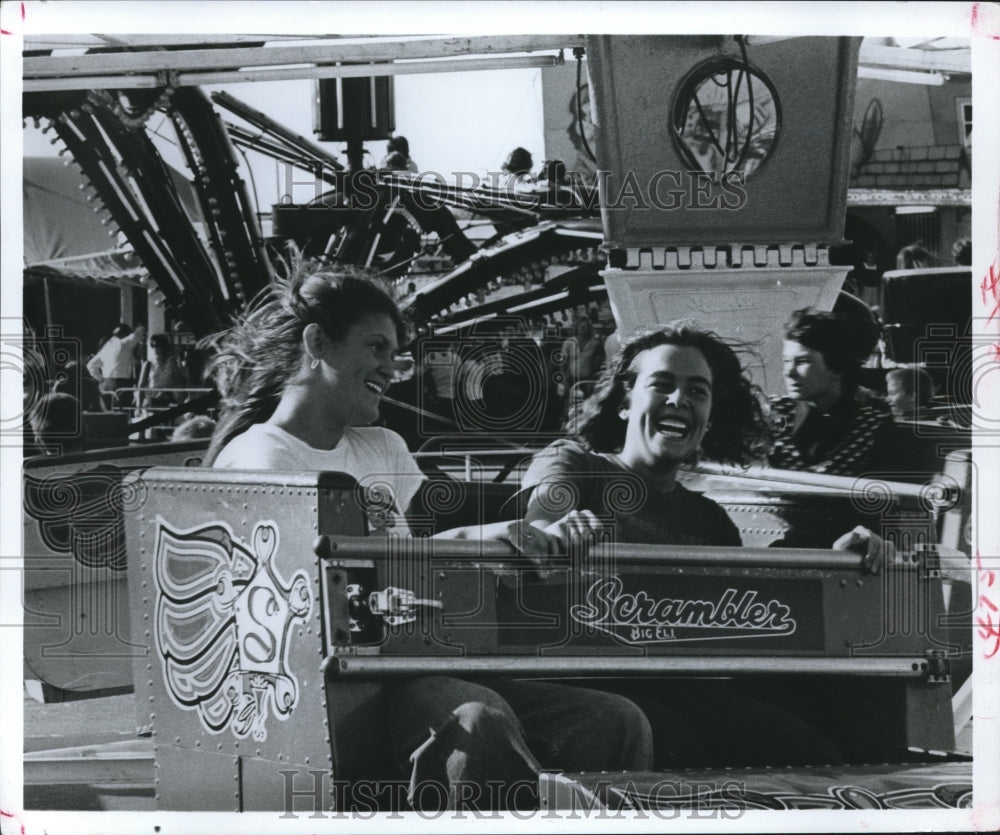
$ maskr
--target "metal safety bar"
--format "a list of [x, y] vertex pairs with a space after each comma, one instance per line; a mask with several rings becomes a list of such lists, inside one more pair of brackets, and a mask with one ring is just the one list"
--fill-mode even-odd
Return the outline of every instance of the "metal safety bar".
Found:
[[910, 657], [835, 658], [825, 657], [740, 656], [714, 657], [648, 655], [632, 657], [618, 657], [607, 655], [572, 656], [510, 656], [493, 654], [488, 656], [450, 657], [368, 655], [330, 655], [323, 662], [323, 671], [343, 677], [368, 676], [388, 677], [439, 674], [490, 676], [614, 676], [699, 675], [724, 676], [773, 672], [797, 675], [835, 675], [922, 678], [928, 674], [927, 660]]
[[119, 397], [128, 394], [137, 396], [166, 394], [186, 397], [202, 395], [213, 391], [212, 387], [186, 387], [168, 388], [146, 387], [123, 387], [111, 392], [112, 400], [116, 408], [126, 411], [135, 410], [135, 406], [121, 408], [118, 403]]
[[411, 453], [416, 460], [432, 460], [440, 458], [452, 458], [463, 457], [467, 459], [490, 458], [507, 458], [519, 456], [530, 456], [538, 452], [538, 448], [526, 447], [499, 448], [485, 449], [454, 449], [444, 448], [436, 451], [423, 449], [417, 452]]
[[840, 476], [817, 473], [779, 469], [761, 466], [752, 466], [745, 469], [711, 462], [699, 462], [693, 471], [702, 475], [733, 477], [779, 483], [791, 486], [812, 487], [860, 495], [872, 490], [878, 491], [889, 488], [894, 496], [922, 499], [928, 499], [928, 486], [882, 479]]
[[[690, 472], [700, 476], [734, 478], [747, 483], [764, 482], [793, 487], [811, 487], [821, 491], [840, 492], [853, 495], [865, 495], [872, 491], [890, 490], [893, 495], [900, 498], [918, 499], [933, 505], [936, 499], [933, 490], [934, 480], [922, 485], [883, 479], [840, 476], [804, 471], [786, 470], [757, 465], [743, 468], [713, 462], [701, 461]], [[434, 460], [440, 458], [463, 458], [466, 472], [471, 471], [471, 462], [475, 460], [501, 458], [506, 460], [519, 455], [525, 457], [533, 455], [539, 451], [539, 447], [513, 446], [508, 449], [469, 448], [465, 449], [444, 447], [438, 451], [427, 448], [437, 443], [445, 443], [445, 438], [430, 438], [413, 456], [418, 460]], [[454, 444], [453, 439], [446, 439], [450, 446]]]
[[[639, 565], [673, 565], [742, 568], [803, 568], [821, 570], [864, 570], [864, 558], [852, 552], [820, 549], [687, 546], [601, 543], [591, 547], [588, 552], [593, 560], [607, 560], [613, 558], [623, 563]], [[479, 562], [506, 563], [523, 559], [513, 545], [505, 541], [420, 538], [349, 537], [320, 535], [313, 546], [318, 557], [326, 559], [385, 557], [389, 554], [414, 558], [424, 556], [434, 559], [459, 559]]]

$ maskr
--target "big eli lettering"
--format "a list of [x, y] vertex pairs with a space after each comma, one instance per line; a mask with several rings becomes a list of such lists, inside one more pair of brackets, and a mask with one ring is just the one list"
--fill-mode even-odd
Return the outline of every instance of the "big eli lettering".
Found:
[[705, 640], [768, 636], [785, 636], [793, 634], [798, 626], [788, 605], [777, 599], [764, 600], [755, 589], [726, 588], [716, 599], [700, 599], [692, 597], [653, 597], [644, 590], [626, 592], [622, 578], [613, 576], [594, 582], [586, 592], [584, 603], [571, 607], [570, 615], [578, 623], [595, 628], [630, 644], [643, 644], [684, 640]]

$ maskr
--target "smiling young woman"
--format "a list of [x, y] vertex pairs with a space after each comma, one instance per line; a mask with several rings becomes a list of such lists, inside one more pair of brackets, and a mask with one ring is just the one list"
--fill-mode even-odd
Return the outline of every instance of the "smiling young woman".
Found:
[[254, 305], [250, 313], [220, 339], [212, 370], [224, 399], [224, 410], [204, 461], [209, 466], [259, 470], [323, 470], [345, 472], [364, 484], [374, 473], [383, 492], [388, 486], [392, 511], [379, 518], [401, 531], [405, 529], [404, 513], [425, 478], [398, 434], [372, 424], [378, 417], [380, 399], [392, 380], [394, 356], [407, 337], [404, 321], [391, 297], [368, 276], [349, 268], [318, 268], [304, 263], [284, 284], [278, 284]]

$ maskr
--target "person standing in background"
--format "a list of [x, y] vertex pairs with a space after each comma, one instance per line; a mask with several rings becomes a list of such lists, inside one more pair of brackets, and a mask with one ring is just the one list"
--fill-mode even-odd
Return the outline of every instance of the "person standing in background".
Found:
[[423, 371], [424, 391], [428, 399], [427, 407], [450, 422], [457, 424], [455, 409], [455, 391], [460, 361], [451, 345], [443, 345], [427, 352], [423, 360]]
[[419, 168], [411, 157], [407, 137], [400, 135], [390, 137], [387, 143], [385, 155], [379, 167], [394, 170], [404, 170], [417, 173]]
[[926, 269], [932, 267], [934, 259], [930, 252], [919, 243], [915, 243], [902, 248], [897, 255], [896, 264], [896, 269]]
[[578, 382], [596, 379], [604, 362], [604, 348], [602, 340], [595, 334], [593, 323], [585, 316], [581, 316], [576, 320], [575, 331], [563, 344], [565, 381], [568, 389]]
[[[114, 394], [118, 389], [130, 387], [135, 380], [134, 371], [134, 356], [136, 347], [145, 341], [145, 328], [141, 324], [133, 331], [129, 325], [121, 322], [112, 332], [111, 336], [91, 359], [87, 362], [86, 367], [91, 376], [98, 381], [103, 411], [111, 411], [116, 402]], [[119, 401], [118, 406], [130, 405]]]
[[951, 248], [951, 254], [956, 264], [960, 266], [971, 266], [972, 262], [972, 241], [968, 238], [962, 238], [955, 241]]
[[[143, 364], [137, 385], [138, 389], [164, 389], [185, 388], [188, 384], [186, 371], [175, 359], [169, 338], [164, 332], [149, 336], [147, 359]], [[178, 399], [174, 393], [152, 391], [142, 393], [140, 405], [146, 408], [160, 408], [168, 406]]]

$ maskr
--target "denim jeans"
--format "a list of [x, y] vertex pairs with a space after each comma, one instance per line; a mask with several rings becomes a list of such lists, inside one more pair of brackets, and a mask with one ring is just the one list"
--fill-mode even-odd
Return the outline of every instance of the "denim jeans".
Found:
[[649, 770], [652, 765], [652, 737], [648, 719], [634, 703], [619, 695], [561, 683], [499, 679], [482, 683], [447, 677], [423, 677], [388, 686], [386, 693], [394, 760], [403, 773], [411, 772], [410, 801], [414, 808], [524, 809], [537, 807], [537, 776], [540, 770], [589, 771], [612, 770]]

